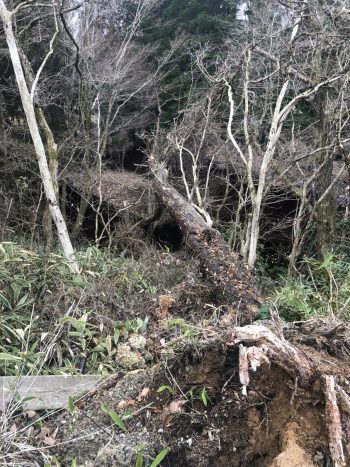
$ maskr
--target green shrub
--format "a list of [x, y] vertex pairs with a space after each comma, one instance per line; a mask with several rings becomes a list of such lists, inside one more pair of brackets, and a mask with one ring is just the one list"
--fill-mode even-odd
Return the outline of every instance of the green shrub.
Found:
[[322, 316], [329, 314], [334, 314], [349, 321], [350, 317], [350, 264], [345, 257], [337, 256], [333, 252], [326, 254], [323, 260], [319, 260], [314, 258], [306, 258], [301, 262], [300, 269], [303, 272], [297, 278], [281, 278], [280, 287], [270, 296], [269, 305], [275, 305], [279, 311], [281, 317], [289, 321], [309, 319], [313, 317]]

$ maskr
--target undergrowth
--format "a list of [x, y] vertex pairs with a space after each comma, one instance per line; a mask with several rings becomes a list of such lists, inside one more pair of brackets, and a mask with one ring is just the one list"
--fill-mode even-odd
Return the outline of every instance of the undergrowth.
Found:
[[[166, 287], [175, 286], [184, 279], [188, 271], [171, 258], [167, 253], [149, 252], [138, 261], [121, 257], [110, 258], [96, 247], [90, 247], [77, 253], [82, 270], [81, 276], [73, 274], [64, 258], [60, 254], [40, 255], [12, 243], [0, 243], [0, 323], [2, 331], [0, 339], [0, 375], [31, 374], [40, 370], [41, 374], [60, 373], [74, 374], [82, 371], [88, 373], [105, 373], [118, 370], [122, 367], [131, 368], [145, 363], [149, 357], [144, 345], [149, 310], [156, 307], [156, 295]], [[118, 353], [118, 345], [125, 350], [123, 354]]]
[[[181, 329], [181, 335], [191, 335], [191, 319], [193, 325], [205, 316], [203, 304], [207, 298], [197, 270], [192, 261], [178, 259], [169, 253], [149, 250], [137, 260], [119, 256], [111, 258], [95, 247], [90, 247], [76, 253], [83, 272], [80, 276], [73, 274], [64, 258], [58, 254], [42, 255], [26, 249], [14, 243], [0, 243], [0, 323], [2, 331], [0, 338], [0, 375], [38, 374], [75, 374], [80, 372], [105, 374], [123, 369], [132, 369], [142, 367], [152, 362], [152, 356], [146, 346], [150, 316], [156, 310], [159, 294], [177, 291], [180, 298], [174, 317], [177, 324], [185, 316], [186, 332]], [[279, 278], [268, 276], [266, 268], [260, 267], [259, 271], [265, 288], [269, 290], [269, 298], [261, 310], [260, 318], [268, 318], [270, 308], [276, 308], [283, 319], [290, 321], [298, 321], [331, 314], [350, 320], [350, 264], [344, 256], [329, 253], [322, 261], [307, 257], [301, 262], [298, 276], [290, 278], [279, 273]], [[197, 319], [195, 313], [196, 302], [202, 316]], [[190, 283], [196, 284], [191, 291]]]
[[[212, 317], [217, 313], [217, 320], [222, 319], [218, 308], [209, 306], [211, 300], [204, 293], [210, 288], [201, 282], [199, 271], [193, 260], [184, 259], [156, 250], [148, 250], [137, 260], [120, 256], [111, 257], [93, 246], [76, 253], [83, 272], [78, 276], [73, 274], [66, 260], [59, 254], [39, 254], [9, 242], [0, 244], [0, 375], [75, 374], [104, 374], [137, 369], [153, 365], [158, 351], [165, 359], [174, 356], [177, 347], [194, 341], [206, 319], [209, 331]], [[269, 310], [276, 309], [285, 321], [299, 321], [332, 314], [350, 320], [350, 265], [345, 256], [329, 252], [322, 261], [307, 257], [300, 263], [298, 276], [288, 278], [280, 269], [269, 275], [267, 266], [259, 265], [260, 282], [269, 293], [269, 297], [261, 312], [261, 318], [269, 318]], [[25, 402], [15, 399], [2, 416], [2, 433], [0, 443], [6, 456], [13, 456], [16, 451], [20, 459], [23, 450], [28, 450], [25, 430], [16, 433], [11, 426], [17, 413], [23, 409]], [[162, 293], [172, 298], [177, 292], [178, 296], [174, 303], [178, 308], [159, 324], [156, 313], [162, 312], [158, 298]], [[191, 392], [184, 396], [201, 402], [206, 409], [211, 402], [205, 386], [200, 386], [197, 393]], [[172, 386], [160, 386], [158, 391], [174, 392]], [[43, 450], [43, 462], [51, 462]], [[196, 316], [196, 302], [200, 314]]]
[[270, 297], [267, 303], [262, 310], [262, 317], [267, 317], [270, 307], [274, 307], [278, 310], [280, 317], [288, 321], [301, 321], [317, 317], [328, 315], [334, 315], [346, 320], [350, 320], [350, 263], [346, 257], [332, 253], [328, 253], [322, 261], [314, 258], [304, 258], [299, 265], [299, 271], [298, 275], [294, 277], [280, 276], [279, 284], [270, 291]]

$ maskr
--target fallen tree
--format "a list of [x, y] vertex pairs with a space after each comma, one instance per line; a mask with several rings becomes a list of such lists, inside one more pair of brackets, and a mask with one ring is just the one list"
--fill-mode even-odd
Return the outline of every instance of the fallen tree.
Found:
[[155, 188], [161, 200], [179, 225], [183, 233], [186, 244], [192, 254], [200, 261], [204, 274], [208, 277], [222, 301], [223, 305], [227, 305], [236, 316], [237, 323], [246, 324], [255, 320], [258, 314], [258, 309], [263, 301], [258, 291], [253, 277], [247, 265], [242, 262], [237, 254], [231, 250], [226, 242], [218, 231], [210, 226], [206, 222], [196, 209], [172, 186], [168, 182], [167, 171], [155, 163], [154, 159], [150, 158], [155, 180]]
[[[282, 327], [278, 326], [278, 319], [275, 323], [274, 333], [267, 327], [255, 324], [235, 328], [227, 345], [232, 345], [239, 349], [239, 379], [242, 386], [243, 395], [247, 396], [247, 388], [250, 382], [250, 370], [256, 371], [263, 364], [274, 365], [289, 375], [295, 382], [295, 392], [299, 386], [312, 395], [317, 387], [317, 392], [323, 394], [325, 409], [325, 424], [327, 428], [329, 452], [335, 467], [345, 466], [350, 454], [349, 449], [350, 440], [349, 431], [350, 409], [350, 398], [346, 390], [348, 385], [345, 379], [345, 387], [340, 374], [336, 375], [332, 366], [325, 367], [308, 353], [289, 342], [284, 337]], [[162, 201], [176, 220], [184, 233], [186, 245], [199, 260], [206, 274], [226, 304], [232, 307], [238, 322], [245, 324], [256, 319], [258, 306], [262, 301], [248, 267], [239, 259], [238, 255], [232, 252], [218, 231], [209, 226], [203, 218], [191, 204], [185, 200], [177, 190], [168, 183], [167, 170], [156, 166], [153, 160], [153, 168], [156, 190]], [[275, 466], [280, 465], [276, 459]]]

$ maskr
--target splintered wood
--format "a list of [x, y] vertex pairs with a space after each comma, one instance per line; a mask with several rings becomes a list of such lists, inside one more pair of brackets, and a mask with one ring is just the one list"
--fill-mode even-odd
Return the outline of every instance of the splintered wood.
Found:
[[345, 466], [345, 460], [342, 442], [342, 431], [341, 417], [337, 401], [334, 376], [328, 375], [324, 376], [325, 386], [326, 413], [329, 439], [329, 447], [333, 462], [335, 467], [340, 467]]

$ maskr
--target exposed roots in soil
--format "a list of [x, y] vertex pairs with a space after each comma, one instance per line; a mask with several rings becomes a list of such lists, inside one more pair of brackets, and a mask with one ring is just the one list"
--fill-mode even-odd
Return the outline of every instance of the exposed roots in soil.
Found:
[[[350, 465], [350, 374], [348, 348], [349, 329], [343, 323], [326, 320], [319, 320], [300, 325], [288, 325], [283, 328], [278, 320], [241, 327], [230, 326], [227, 320], [220, 325], [201, 330], [199, 336], [171, 342], [159, 343], [158, 355], [163, 355], [153, 369], [115, 375], [95, 391], [77, 403], [75, 415], [65, 412], [51, 418], [50, 429], [57, 430], [57, 445], [47, 448], [58, 457], [63, 465], [69, 465], [74, 457], [78, 466], [134, 466], [140, 445], [145, 466], [165, 447], [171, 449], [161, 465], [177, 467], [188, 466], [205, 467], [231, 466], [260, 467], [341, 466]], [[123, 418], [127, 431], [123, 432], [102, 410], [102, 404], [106, 404]]]

